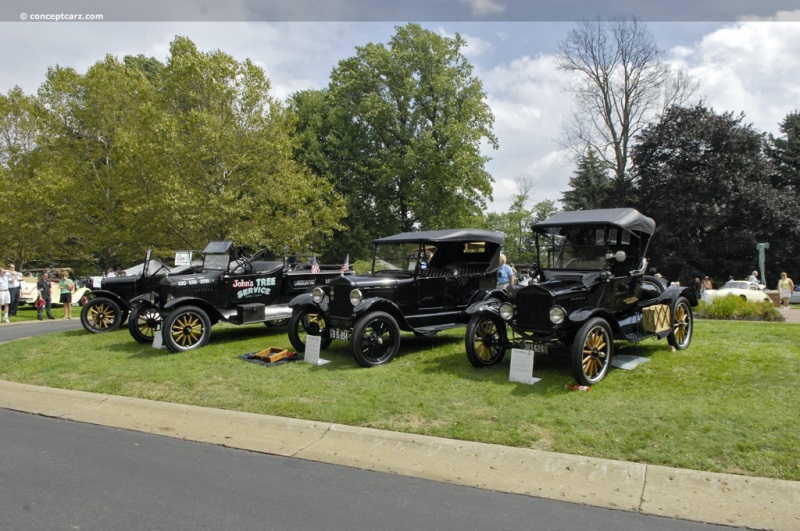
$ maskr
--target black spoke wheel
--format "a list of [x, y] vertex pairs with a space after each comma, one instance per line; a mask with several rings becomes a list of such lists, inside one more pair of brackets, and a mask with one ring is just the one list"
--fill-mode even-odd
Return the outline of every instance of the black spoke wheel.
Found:
[[96, 297], [91, 299], [82, 307], [80, 317], [81, 323], [88, 332], [95, 333], [109, 332], [119, 329], [124, 320], [123, 313], [118, 303], [111, 299], [104, 297]]
[[305, 352], [306, 339], [309, 335], [321, 337], [321, 343], [320, 348], [325, 349], [330, 345], [332, 340], [328, 336], [328, 328], [327, 323], [323, 314], [314, 308], [301, 308], [294, 311], [288, 323], [288, 335], [291, 343], [296, 352]]
[[161, 331], [164, 345], [172, 352], [182, 352], [205, 346], [209, 341], [211, 333], [211, 323], [207, 313], [203, 309], [193, 306], [185, 306], [176, 309], [169, 313], [164, 319]]
[[351, 343], [351, 351], [357, 362], [363, 367], [371, 367], [388, 363], [393, 359], [399, 350], [400, 340], [400, 330], [398, 324], [392, 316], [384, 312], [374, 312], [366, 315], [356, 322]]
[[690, 345], [693, 332], [693, 312], [688, 300], [683, 297], [679, 297], [674, 304], [672, 311], [672, 330], [668, 336], [668, 343], [677, 350], [684, 350]]
[[131, 335], [137, 342], [144, 344], [148, 344], [153, 342], [154, 336], [161, 323], [162, 319], [161, 315], [158, 309], [148, 304], [138, 304], [131, 312], [128, 322], [128, 328]]
[[581, 385], [592, 386], [604, 378], [610, 369], [614, 346], [612, 333], [608, 324], [604, 319], [597, 317], [589, 320], [578, 331], [573, 342], [571, 355], [573, 374], [577, 382]]
[[473, 316], [468, 323], [465, 339], [465, 346], [468, 359], [475, 368], [484, 368], [500, 363], [503, 359], [506, 352], [506, 329], [504, 321], [498, 316], [490, 313], [484, 313]]

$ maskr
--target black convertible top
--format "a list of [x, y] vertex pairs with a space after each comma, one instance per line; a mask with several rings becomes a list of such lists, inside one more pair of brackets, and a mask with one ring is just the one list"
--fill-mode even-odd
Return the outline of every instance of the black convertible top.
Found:
[[373, 240], [372, 244], [395, 243], [436, 242], [455, 242], [462, 241], [466, 242], [477, 241], [483, 241], [498, 244], [502, 244], [505, 237], [503, 233], [478, 229], [446, 229], [444, 230], [438, 230], [402, 233]]
[[541, 222], [532, 224], [532, 230], [573, 225], [614, 225], [632, 232], [640, 232], [651, 236], [655, 230], [655, 221], [632, 208], [615, 208], [565, 212], [560, 212]]

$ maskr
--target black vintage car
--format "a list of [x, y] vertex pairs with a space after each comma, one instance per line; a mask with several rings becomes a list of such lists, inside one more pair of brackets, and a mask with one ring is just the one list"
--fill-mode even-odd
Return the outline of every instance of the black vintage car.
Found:
[[171, 268], [160, 261], [153, 259], [149, 250], [142, 265], [141, 273], [137, 275], [132, 275], [95, 279], [87, 301], [82, 308], [80, 319], [83, 326], [88, 332], [95, 333], [109, 332], [119, 329], [125, 322], [133, 308], [131, 300], [156, 288], [165, 275], [178, 275], [191, 272], [193, 268], [188, 265]]
[[501, 233], [474, 229], [455, 229], [404, 233], [372, 241], [374, 248], [372, 274], [360, 276], [341, 277], [291, 301], [292, 312], [287, 333], [295, 350], [304, 351], [307, 335], [320, 335], [322, 348], [327, 347], [333, 339], [349, 341], [354, 358], [361, 366], [368, 367], [388, 363], [398, 353], [401, 329], [420, 335], [432, 335], [441, 330], [465, 326], [468, 319], [465, 310], [495, 289], [500, 252], [504, 237]]
[[152, 291], [132, 300], [135, 305], [129, 321], [129, 330], [134, 339], [143, 343], [151, 342], [159, 329], [165, 346], [172, 352], [180, 352], [202, 347], [209, 341], [213, 324], [221, 321], [239, 325], [262, 322], [268, 325], [285, 323], [292, 313], [287, 303], [295, 297], [342, 275], [340, 266], [320, 266], [320, 272], [313, 271], [308, 265], [289, 264], [288, 260], [263, 260], [264, 250], [249, 258], [245, 257], [241, 248], [234, 248], [232, 241], [212, 241], [204, 249], [202, 266], [192, 273], [179, 276], [165, 276]]
[[686, 287], [665, 287], [657, 278], [646, 276], [648, 246], [655, 229], [655, 222], [634, 209], [620, 208], [559, 213], [544, 221], [532, 225], [538, 251], [538, 266], [534, 274], [534, 282], [510, 291], [508, 300], [497, 299], [477, 303], [467, 310], [471, 316], [465, 340], [467, 355], [473, 366], [480, 368], [500, 363], [508, 347], [525, 348], [537, 353], [562, 350], [569, 352], [574, 377], [580, 385], [593, 385], [605, 377], [611, 365], [615, 340], [640, 341], [646, 338], [665, 338], [676, 349], [686, 349], [691, 342], [693, 329], [692, 307], [698, 305], [693, 289]]

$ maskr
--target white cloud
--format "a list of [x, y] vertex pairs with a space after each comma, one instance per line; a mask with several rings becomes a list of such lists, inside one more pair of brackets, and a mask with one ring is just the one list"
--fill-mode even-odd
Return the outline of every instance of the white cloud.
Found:
[[[706, 35], [688, 52], [683, 46], [674, 55], [700, 83], [700, 90], [707, 105], [714, 108], [715, 112], [745, 112], [745, 123], [751, 123], [761, 131], [776, 133], [778, 125], [786, 115], [800, 107], [800, 53], [800, 25], [795, 22], [746, 21], [729, 25]], [[785, 13], [777, 16], [782, 20], [788, 20]], [[800, 11], [795, 11], [795, 17], [800, 19]]]

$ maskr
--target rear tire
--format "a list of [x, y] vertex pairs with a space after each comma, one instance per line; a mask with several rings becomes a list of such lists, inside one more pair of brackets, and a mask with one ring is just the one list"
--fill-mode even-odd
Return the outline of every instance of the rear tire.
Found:
[[293, 312], [288, 322], [288, 336], [291, 343], [296, 352], [305, 352], [306, 340], [309, 335], [320, 336], [321, 340], [320, 348], [324, 349], [328, 347], [332, 341], [328, 336], [328, 326], [323, 314], [314, 308], [302, 308]]
[[693, 314], [691, 306], [686, 298], [680, 296], [676, 301], [672, 311], [672, 331], [667, 337], [669, 344], [677, 350], [683, 350], [689, 347], [693, 333]]
[[139, 304], [133, 308], [129, 317], [128, 324], [129, 334], [138, 342], [142, 344], [148, 344], [152, 343], [157, 329], [161, 326], [162, 317], [158, 309], [148, 304]]
[[80, 317], [81, 323], [86, 330], [91, 333], [101, 333], [113, 331], [119, 329], [124, 320], [123, 314], [119, 304], [112, 299], [104, 297], [95, 297], [82, 306]]

